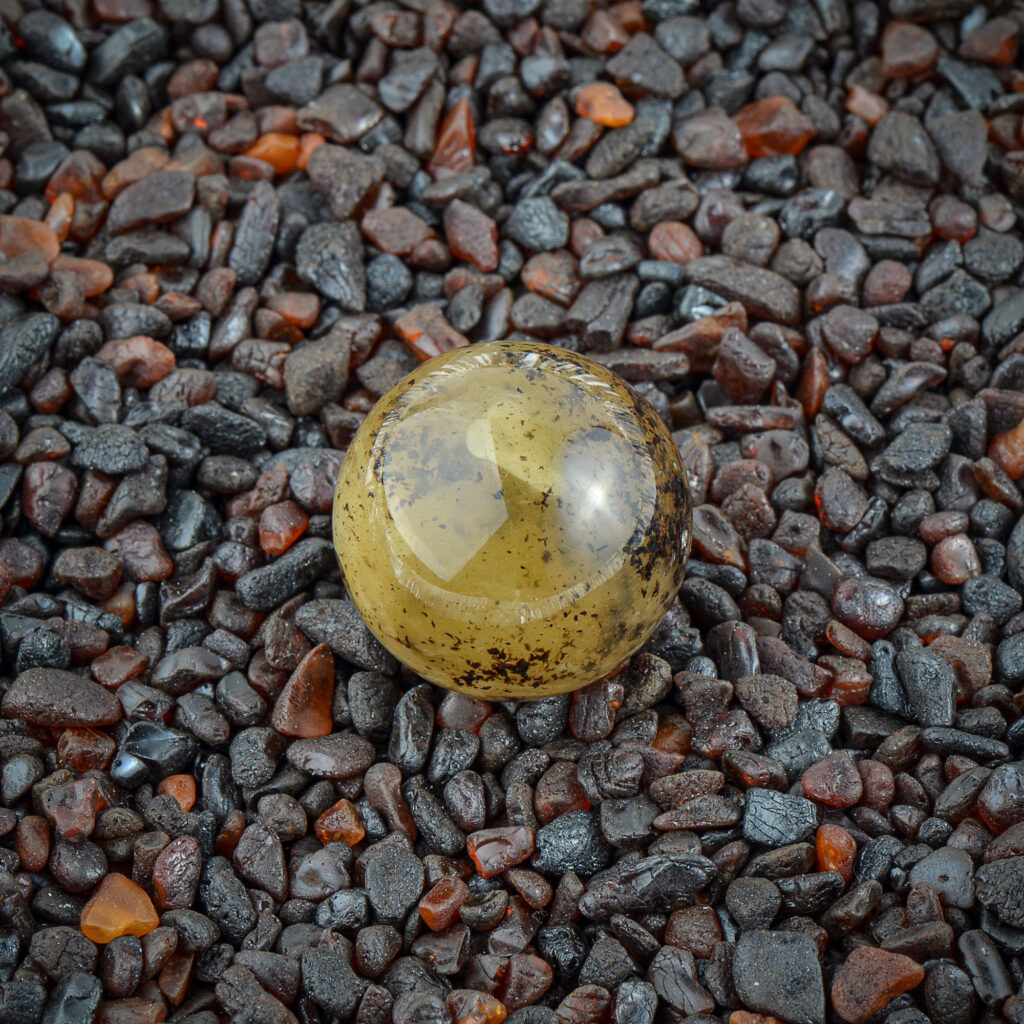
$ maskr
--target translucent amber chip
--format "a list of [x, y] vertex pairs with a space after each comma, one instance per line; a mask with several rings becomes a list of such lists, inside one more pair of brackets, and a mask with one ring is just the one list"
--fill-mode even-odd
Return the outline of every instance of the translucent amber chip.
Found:
[[340, 475], [334, 507], [334, 540], [350, 594], [368, 625], [387, 649], [426, 680], [478, 697], [497, 699], [537, 697], [573, 690], [617, 669], [651, 634], [682, 583], [691, 534], [689, 497], [679, 453], [665, 424], [642, 398], [612, 373], [587, 358], [544, 344], [498, 342], [455, 349], [426, 362], [380, 399], [351, 443]]
[[119, 873], [109, 873], [101, 882], [81, 912], [80, 927], [85, 936], [95, 943], [106, 944], [123, 935], [143, 936], [154, 930], [160, 923], [159, 917], [148, 894], [132, 880]]

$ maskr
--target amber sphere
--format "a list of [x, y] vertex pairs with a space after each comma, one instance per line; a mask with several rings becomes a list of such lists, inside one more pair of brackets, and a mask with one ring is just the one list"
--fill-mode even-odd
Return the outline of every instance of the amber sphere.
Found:
[[349, 592], [367, 625], [390, 652], [425, 680], [483, 699], [515, 699], [548, 696], [576, 689], [614, 671], [649, 638], [682, 583], [691, 534], [690, 502], [683, 466], [669, 429], [644, 399], [607, 369], [579, 354], [537, 343], [495, 342], [456, 349], [429, 360], [383, 395], [350, 444], [339, 478], [334, 507], [334, 541]]

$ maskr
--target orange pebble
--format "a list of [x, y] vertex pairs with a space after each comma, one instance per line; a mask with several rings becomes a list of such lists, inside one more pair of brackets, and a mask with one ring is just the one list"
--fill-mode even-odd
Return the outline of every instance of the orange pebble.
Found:
[[1024, 419], [1017, 426], [997, 434], [990, 443], [988, 455], [1012, 480], [1019, 480], [1024, 474]]
[[365, 830], [356, 807], [348, 799], [341, 799], [317, 818], [314, 824], [314, 831], [324, 845], [334, 842], [341, 841], [352, 847], [365, 836]]
[[456, 1024], [501, 1024], [509, 1014], [505, 1005], [492, 995], [469, 989], [454, 989], [446, 998], [446, 1004]]
[[269, 506], [263, 510], [259, 522], [259, 539], [261, 548], [268, 553], [277, 556], [282, 554], [298, 540], [309, 526], [309, 515], [297, 504], [289, 499]]
[[159, 917], [150, 898], [142, 888], [126, 876], [115, 872], [105, 876], [82, 911], [80, 922], [82, 932], [90, 940], [99, 944], [105, 944], [120, 936], [127, 935], [144, 936], [159, 926]]
[[277, 132], [268, 132], [260, 137], [245, 152], [245, 156], [261, 160], [270, 164], [278, 175], [288, 174], [297, 168], [302, 151], [301, 141], [295, 136]]
[[885, 98], [858, 85], [851, 85], [846, 105], [847, 111], [872, 125], [876, 125], [889, 111], [889, 104]]
[[656, 749], [672, 753], [685, 755], [690, 753], [691, 748], [692, 730], [688, 721], [681, 718], [677, 721], [665, 722], [658, 727], [652, 746]]
[[47, 264], [52, 264], [59, 252], [60, 244], [58, 237], [52, 228], [43, 222], [12, 215], [0, 215], [0, 254], [10, 260], [23, 253], [29, 251], [39, 251]]
[[276, 698], [271, 724], [282, 735], [301, 738], [313, 738], [329, 735], [333, 728], [332, 714], [335, 682], [333, 654], [327, 644], [321, 644], [308, 652], [293, 672]]
[[763, 157], [787, 154], [794, 155], [799, 154], [817, 133], [815, 126], [787, 97], [773, 96], [749, 104], [737, 112], [733, 117], [751, 157]]
[[218, 856], [231, 858], [241, 836], [247, 826], [246, 816], [243, 811], [237, 809], [229, 813], [216, 840], [215, 849]]
[[82, 290], [83, 297], [90, 298], [101, 294], [111, 287], [114, 277], [112, 269], [102, 261], [60, 253], [51, 265], [52, 271], [74, 273]]
[[427, 164], [427, 170], [436, 180], [454, 175], [471, 168], [475, 164], [476, 142], [475, 123], [471, 109], [467, 100], [463, 99], [457, 102], [445, 118], [436, 134], [435, 148]]
[[269, 296], [266, 301], [266, 307], [277, 313], [290, 324], [301, 329], [308, 329], [314, 325], [319, 314], [320, 303], [319, 298], [314, 292], [286, 292], [280, 294]]
[[193, 776], [186, 774], [178, 774], [166, 777], [158, 784], [156, 794], [169, 794], [173, 796], [184, 813], [190, 811], [196, 802], [196, 783]]
[[304, 134], [300, 137], [300, 150], [297, 162], [297, 169], [304, 171], [307, 169], [308, 163], [312, 154], [318, 147], [326, 142], [325, 137], [319, 133], [312, 132]]
[[614, 84], [606, 82], [595, 82], [583, 87], [577, 95], [576, 108], [578, 114], [606, 127], [620, 127], [628, 124], [634, 119], [634, 108], [623, 96]]
[[69, 192], [63, 192], [55, 199], [46, 215], [45, 223], [57, 236], [59, 241], [63, 242], [67, 239], [73, 219], [75, 204], [74, 198]]
[[441, 878], [425, 896], [420, 900], [419, 907], [420, 914], [427, 926], [433, 931], [442, 931], [456, 922], [459, 909], [470, 897], [471, 893], [465, 882], [456, 877], [448, 876]]
[[848, 885], [852, 879], [854, 863], [857, 852], [857, 844], [848, 831], [840, 826], [826, 823], [818, 827], [815, 844], [817, 868], [819, 872], [834, 872], [840, 874]]

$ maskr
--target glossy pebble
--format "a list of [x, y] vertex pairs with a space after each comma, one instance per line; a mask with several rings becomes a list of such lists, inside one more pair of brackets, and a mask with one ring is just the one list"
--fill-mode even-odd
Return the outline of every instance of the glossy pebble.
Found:
[[123, 935], [143, 936], [154, 930], [160, 923], [158, 915], [148, 894], [132, 880], [119, 873], [110, 873], [104, 877], [81, 913], [80, 928], [87, 938], [96, 943], [106, 944]]
[[651, 635], [682, 582], [691, 533], [690, 499], [679, 454], [667, 427], [648, 404], [611, 372], [585, 357], [539, 343], [497, 342], [455, 349], [426, 362], [381, 398], [351, 442], [339, 479], [334, 508], [334, 540], [350, 594], [367, 624], [385, 647], [424, 679], [473, 696], [499, 700], [538, 697], [574, 690], [616, 670]]

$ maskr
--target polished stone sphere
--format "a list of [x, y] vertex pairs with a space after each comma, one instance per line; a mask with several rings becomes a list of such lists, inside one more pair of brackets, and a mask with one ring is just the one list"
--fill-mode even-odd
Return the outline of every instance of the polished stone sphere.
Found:
[[648, 639], [680, 587], [691, 539], [691, 510], [683, 466], [668, 428], [642, 397], [609, 370], [578, 354], [538, 343], [494, 342], [456, 349], [429, 360], [389, 390], [369, 414], [350, 445], [339, 478], [334, 507], [334, 540], [349, 592], [367, 625], [390, 652], [425, 680], [482, 699], [538, 698], [576, 689], [614, 671]]

